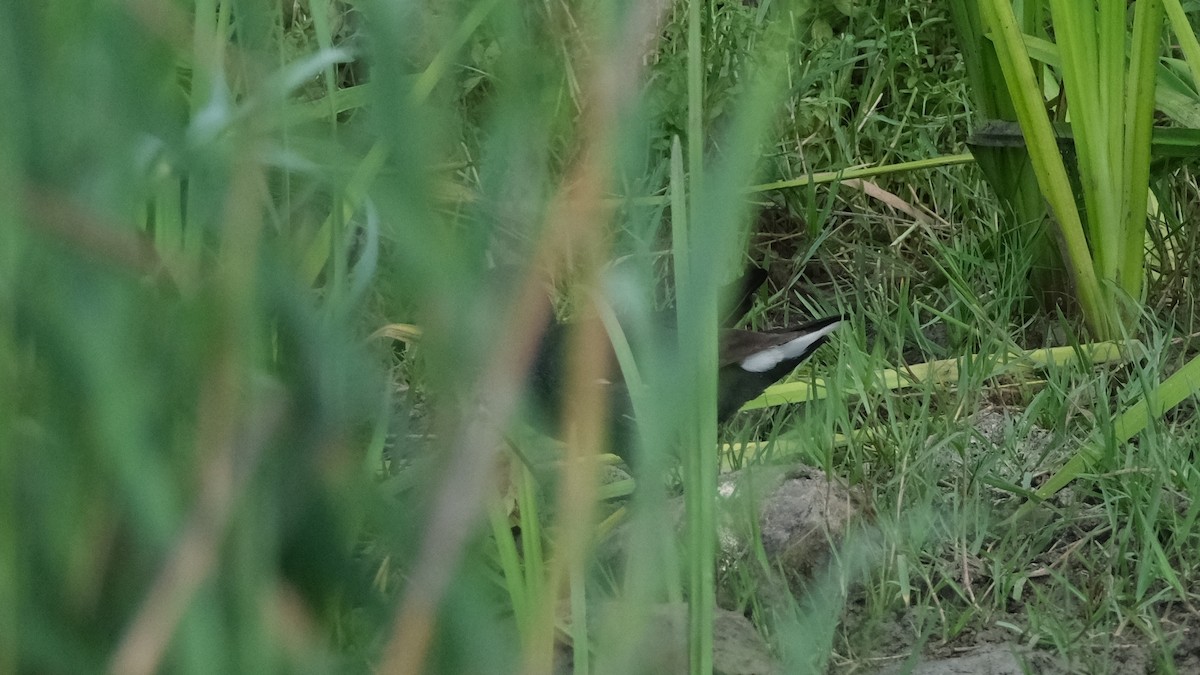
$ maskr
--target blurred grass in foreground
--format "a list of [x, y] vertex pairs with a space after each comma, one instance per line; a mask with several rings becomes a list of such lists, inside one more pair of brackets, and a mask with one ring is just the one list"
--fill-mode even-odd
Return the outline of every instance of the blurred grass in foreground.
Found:
[[[634, 289], [654, 284], [663, 236], [661, 207], [624, 206], [610, 196], [659, 194], [668, 182], [664, 158], [646, 150], [685, 130], [692, 173], [706, 150], [702, 83], [720, 36], [691, 44], [690, 115], [683, 131], [663, 122], [686, 108], [679, 101], [653, 113], [638, 91], [669, 5], [535, 8], [483, 1], [427, 9], [385, 2], [284, 4], [216, 1], [108, 4], [65, 0], [0, 8], [0, 102], [0, 256], [0, 376], [0, 672], [238, 672], [355, 670], [381, 663], [385, 671], [489, 672], [548, 668], [561, 592], [587, 603], [585, 587], [601, 588], [585, 562], [593, 524], [588, 473], [565, 472], [546, 558], [548, 578], [535, 581], [519, 626], [488, 562], [495, 543], [480, 536], [485, 504], [494, 498], [494, 466], [541, 320], [550, 314], [545, 282], [581, 289], [568, 295], [583, 318], [609, 253], [633, 260]], [[680, 305], [688, 327], [705, 323], [720, 277], [740, 266], [746, 208], [738, 197], [748, 187], [780, 73], [773, 73], [725, 124], [728, 142], [703, 195], [681, 184], [693, 207]], [[371, 329], [397, 319], [423, 326], [422, 386], [397, 396]], [[693, 384], [650, 403], [646, 436], [655, 453], [691, 415]], [[652, 560], [632, 567], [632, 607], [679, 594], [671, 573]], [[570, 446], [585, 454], [599, 450], [593, 409], [580, 403], [570, 414], [586, 425]], [[377, 481], [415, 462], [397, 502]], [[628, 631], [621, 628], [594, 648], [621, 662]], [[647, 378], [660, 382], [681, 367], [662, 354]], [[707, 9], [691, 21], [728, 31], [728, 18]], [[584, 347], [579, 382], [605, 372]], [[786, 22], [760, 63], [781, 54]], [[588, 660], [587, 630], [575, 633], [580, 658]], [[607, 339], [594, 320], [579, 339]], [[410, 416], [430, 440], [407, 433]], [[496, 267], [518, 270], [507, 283]], [[486, 69], [453, 68], [462, 59]], [[540, 537], [529, 521], [523, 537]]]
[[[693, 25], [684, 6], [458, 3], [425, 8], [375, 0], [354, 3], [130, 2], [61, 1], [2, 4], [0, 12], [0, 443], [0, 672], [546, 671], [555, 641], [573, 644], [576, 672], [632, 672], [658, 644], [653, 603], [683, 599], [683, 581], [705, 545], [678, 551], [665, 518], [666, 480], [643, 480], [633, 498], [629, 561], [619, 574], [591, 563], [588, 538], [610, 507], [580, 496], [594, 489], [593, 465], [569, 460], [563, 473], [522, 466], [506, 449], [524, 442], [507, 424], [539, 321], [555, 312], [582, 320], [581, 344], [608, 338], [589, 305], [595, 293], [630, 307], [642, 327], [669, 257], [686, 256], [678, 297], [688, 322], [703, 324], [710, 292], [738, 267], [747, 245], [786, 275], [761, 302], [780, 321], [853, 307], [854, 326], [821, 356], [828, 405], [742, 414], [721, 439], [742, 443], [737, 463], [776, 458], [786, 449], [858, 485], [876, 511], [877, 531], [842, 550], [842, 565], [810, 584], [811, 593], [770, 607], [744, 569], [722, 579], [789, 665], [853, 669], [934, 638], [945, 645], [983, 627], [1020, 624], [1022, 641], [1092, 660], [1116, 627], [1130, 625], [1166, 645], [1159, 623], [1200, 576], [1192, 416], [1171, 417], [1144, 430], [1140, 455], [1108, 433], [1105, 420], [1184, 361], [1167, 328], [1148, 330], [1153, 346], [1139, 364], [1095, 372], [1090, 361], [1045, 364], [1035, 377], [994, 368], [1017, 350], [1070, 345], [1055, 321], [1025, 316], [1031, 262], [994, 218], [996, 202], [959, 154], [970, 110], [949, 23], [935, 5], [863, 4], [856, 9], [706, 4]], [[705, 337], [689, 334], [689, 351], [650, 342], [640, 446], [655, 477], [683, 426], [710, 441], [700, 419]], [[1195, 178], [1186, 166], [1164, 182], [1151, 299], [1191, 332]], [[997, 526], [1098, 427], [1105, 434], [1100, 474], [1079, 477], [1044, 527]], [[572, 453], [598, 449], [587, 384], [601, 366], [578, 349]], [[969, 413], [1010, 398], [1021, 404], [995, 448], [978, 453]], [[398, 357], [370, 334], [391, 322], [421, 325], [422, 343]], [[966, 356], [950, 381], [914, 378], [906, 363]], [[892, 367], [914, 381], [900, 393], [880, 388], [875, 374]], [[898, 178], [882, 174], [880, 162], [938, 168]], [[1043, 425], [1056, 441], [1033, 455], [1025, 437]], [[825, 172], [861, 166], [857, 193]], [[750, 237], [745, 192], [766, 213]], [[909, 633], [913, 643], [880, 647], [876, 635]], [[599, 283], [607, 260], [621, 259], [614, 284]]]

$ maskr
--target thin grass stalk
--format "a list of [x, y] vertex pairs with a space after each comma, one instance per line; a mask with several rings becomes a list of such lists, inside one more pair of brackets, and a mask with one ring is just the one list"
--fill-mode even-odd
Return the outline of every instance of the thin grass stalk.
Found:
[[[696, 306], [703, 301], [700, 286], [704, 283], [693, 255], [694, 250], [691, 214], [697, 209], [689, 209], [684, 194], [686, 179], [683, 174], [681, 146], [677, 137], [673, 140], [671, 160], [672, 232], [676, 279], [680, 354], [687, 360], [680, 363], [684, 381], [694, 384], [683, 389], [694, 394], [684, 396], [681, 441], [687, 529], [686, 537], [688, 616], [688, 648], [690, 673], [707, 673], [712, 671], [712, 631], [715, 606], [715, 517], [713, 511], [715, 500], [715, 475], [710, 485], [706, 475], [707, 456], [698, 450], [715, 445], [715, 434], [706, 434], [704, 408], [705, 392], [700, 391], [700, 382], [705, 376], [703, 364], [716, 362], [714, 333], [712, 361], [702, 361], [704, 336], [695, 334], [695, 330], [703, 320], [703, 308]], [[713, 435], [712, 443], [705, 445], [706, 435]], [[690, 186], [693, 206], [695, 183]], [[711, 400], [715, 412], [715, 388]], [[715, 433], [715, 418], [711, 423]]]
[[[218, 0], [195, 0], [195, 9], [192, 30], [192, 79], [189, 104], [192, 114], [198, 112], [208, 101], [213, 92], [214, 74], [220, 73], [224, 60], [224, 40], [217, 41], [218, 35], [224, 36], [218, 27], [224, 28], [225, 3]], [[219, 4], [222, 11], [218, 14]]]
[[1101, 280], [1114, 278], [1116, 268], [1112, 245], [1104, 242], [1105, 237], [1111, 237], [1118, 233], [1111, 232], [1112, 212], [1120, 208], [1112, 203], [1111, 182], [1105, 178], [1107, 162], [1107, 133], [1104, 106], [1099, 79], [1109, 75], [1102, 71], [1097, 46], [1095, 14], [1091, 3], [1080, 3], [1073, 0], [1050, 0], [1055, 35], [1062, 62], [1062, 77], [1070, 112], [1078, 170], [1086, 212], [1081, 220], [1087, 229], [1096, 276]]
[[571, 570], [569, 580], [569, 587], [574, 675], [587, 675], [591, 672], [590, 657], [591, 648], [587, 604], [587, 588], [584, 565], [576, 565]]
[[[189, 101], [190, 112], [193, 120], [218, 92], [218, 87], [224, 87], [224, 82], [219, 79], [224, 69], [225, 51], [229, 17], [228, 3], [217, 0], [197, 0], [193, 25], [192, 50], [192, 79]], [[199, 222], [197, 215], [202, 212], [207, 195], [197, 188], [194, 182], [190, 182], [187, 197], [187, 220], [184, 224], [184, 252], [193, 261], [198, 261], [204, 247], [204, 229]]]
[[1126, 89], [1125, 48], [1125, 2], [1100, 2], [1098, 13], [1091, 4], [1051, 0], [1068, 99], [1072, 104], [1072, 124], [1094, 258], [1099, 279], [1114, 281], [1123, 291], [1137, 298], [1141, 287], [1145, 203], [1154, 91], [1145, 74], [1148, 67], [1151, 73], [1157, 56], [1157, 38], [1161, 30], [1162, 7], [1139, 7], [1135, 36], [1140, 53], [1131, 68], [1143, 70], [1138, 82], [1130, 82]]
[[[326, 234], [330, 249], [328, 260], [330, 272], [326, 287], [329, 298], [336, 304], [345, 298], [347, 257], [344, 243], [346, 226], [350, 214], [346, 213], [342, 203], [343, 191], [335, 191], [331, 196], [332, 202], [329, 218], [331, 225]], [[330, 3], [325, 0], [316, 0], [310, 3], [309, 10], [318, 46], [325, 51], [334, 49], [332, 34], [329, 23], [329, 14], [332, 8]], [[322, 76], [326, 99], [332, 104], [337, 86], [336, 79], [336, 67], [334, 63], [330, 63], [323, 69]], [[327, 122], [331, 139], [338, 138], [338, 116], [330, 110]], [[282, 108], [278, 116], [283, 117]]]
[[701, 11], [704, 5], [703, 0], [688, 0], [687, 29], [687, 159], [690, 185], [693, 189], [691, 204], [694, 210], [697, 204], [697, 192], [701, 189], [704, 163], [704, 68], [701, 17]]
[[715, 608], [715, 513], [716, 487], [715, 465], [700, 449], [715, 446], [716, 373], [711, 373], [711, 364], [717, 363], [715, 281], [699, 269], [693, 255], [692, 221], [700, 212], [705, 188], [704, 165], [704, 61], [701, 20], [704, 3], [700, 0], [689, 0], [687, 20], [687, 80], [688, 204], [691, 217], [672, 222], [675, 254], [683, 256], [683, 265], [677, 264], [675, 273], [678, 298], [680, 353], [693, 362], [682, 365], [696, 386], [687, 398], [691, 414], [684, 417], [685, 427], [682, 434], [687, 522], [689, 669], [694, 675], [707, 675], [713, 668], [713, 627]]
[[690, 183], [691, 210], [686, 221], [690, 261], [678, 281], [680, 352], [697, 360], [685, 385], [695, 381], [694, 398], [697, 429], [693, 440], [685, 442], [684, 457], [695, 456], [686, 471], [696, 483], [688, 486], [696, 494], [694, 508], [702, 510], [700, 515], [688, 517], [697, 534], [688, 541], [694, 564], [692, 582], [704, 596], [692, 596], [691, 672], [710, 672], [712, 655], [711, 630], [714, 599], [712, 595], [714, 576], [716, 482], [718, 466], [709, 449], [716, 446], [716, 373], [712, 365], [717, 362], [716, 339], [717, 323], [716, 303], [717, 283], [740, 250], [743, 224], [749, 220], [750, 207], [740, 196], [759, 165], [759, 154], [778, 109], [776, 104], [785, 80], [791, 24], [781, 21], [770, 28], [745, 75], [748, 84], [722, 136], [721, 146], [730, 150], [704, 170], [703, 190], [697, 191], [696, 182]]
[[817, 172], [801, 177], [753, 185], [745, 190], [749, 194], [821, 184], [828, 184], [855, 178], [863, 178], [971, 163], [975, 160], [970, 153], [962, 153], [869, 167], [859, 166], [833, 171]]
[[[553, 656], [558, 604], [561, 597], [567, 597], [573, 618], [580, 618], [580, 623], [572, 623], [576, 659], [587, 660], [586, 613], [580, 605], [586, 555], [590, 548], [598, 490], [598, 466], [595, 460], [605, 442], [605, 424], [608, 408], [602, 385], [596, 384], [608, 377], [611, 364], [607, 363], [604, 326], [594, 312], [584, 316], [571, 339], [568, 361], [565, 424], [567, 431], [565, 460], [557, 496], [554, 546], [549, 566], [547, 588], [532, 630], [523, 673], [553, 673]], [[582, 254], [588, 257], [595, 256], [589, 266], [591, 275], [598, 274], [601, 246], [598, 235]]]
[[[1118, 118], [1124, 111], [1125, 82], [1126, 40], [1125, 2], [1121, 0], [1114, 2], [1110, 0], [1102, 0], [1099, 4], [1097, 27], [1097, 63], [1104, 78], [1096, 83], [1099, 89], [1102, 119]], [[1110, 129], [1114, 134], [1112, 140], [1119, 149], [1121, 128], [1117, 127]], [[1118, 159], [1119, 155], [1111, 158]]]
[[526, 465], [522, 465], [518, 485], [518, 504], [521, 510], [522, 556], [524, 562], [525, 588], [529, 594], [530, 606], [534, 606], [545, 592], [545, 572], [544, 568], [545, 556], [542, 543], [543, 533], [534, 476]]
[[184, 249], [184, 233], [182, 192], [180, 184], [176, 177], [172, 175], [163, 180], [156, 191], [153, 200], [153, 231], [155, 247], [163, 258], [172, 261], [178, 260]]
[[1103, 340], [1113, 334], [1107, 302], [1098, 280], [1063, 159], [1057, 150], [1057, 142], [1043, 103], [1042, 95], [1011, 6], [1006, 0], [983, 0], [981, 4], [982, 14], [997, 46], [997, 53], [1027, 145], [1038, 182], [1056, 218], [1064, 250], [1064, 258], [1077, 292], [1084, 317], [1095, 335]]
[[1125, 239], [1121, 245], [1121, 261], [1118, 274], [1118, 282], [1123, 291], [1136, 301], [1140, 301], [1145, 273], [1145, 239], [1153, 125], [1155, 111], [1156, 71], [1159, 54], [1159, 43], [1164, 17], [1164, 5], [1162, 0], [1140, 0], [1135, 7], [1125, 116], [1126, 125], [1123, 166], [1127, 167], [1127, 206], [1124, 215], [1127, 220], [1124, 227]]
[[[293, 125], [288, 122], [295, 107], [295, 101], [288, 97], [278, 102], [279, 108], [276, 115], [271, 119], [263, 133], [269, 133], [268, 129], [278, 125], [279, 144], [287, 151], [292, 151], [293, 143]], [[336, 95], [337, 87], [333, 85], [333, 77], [326, 77], [326, 94], [321, 101], [314, 101], [319, 119], [330, 117], [333, 130], [337, 128]], [[275, 45], [276, 67], [280, 69], [285, 67], [289, 58], [286, 42], [283, 37], [287, 23], [283, 14], [283, 6], [280, 4], [277, 18], [279, 35]], [[282, 213], [294, 213], [293, 197], [294, 191], [293, 173], [286, 170], [280, 178], [281, 182], [279, 208]], [[328, 72], [333, 70], [332, 62], [327, 68]], [[292, 229], [288, 234], [293, 234], [298, 230]], [[276, 120], [283, 121], [280, 125]]]
[[[28, 582], [22, 573], [20, 562], [24, 543], [20, 523], [22, 510], [19, 498], [20, 478], [17, 463], [18, 441], [12, 432], [21, 413], [19, 395], [15, 386], [0, 386], [0, 429], [8, 430], [0, 434], [0, 673], [17, 673], [21, 658], [20, 653], [21, 587]], [[0, 314], [14, 317], [18, 287], [17, 263], [26, 246], [17, 227], [0, 227]], [[5, 153], [0, 159], [0, 223], [20, 224], [21, 182], [16, 153]], [[16, 329], [7, 321], [0, 329], [0, 383], [18, 382], [21, 369]], [[0, 123], [0, 145], [10, 148], [18, 147], [17, 126]], [[0, 97], [8, 94], [8, 85], [0, 78]], [[0, 27], [0, 38], [10, 29]]]
[[[1182, 6], [1180, 0], [1160, 0], [1169, 20], [1171, 29], [1178, 41], [1179, 45], [1192, 76], [1192, 84], [1195, 88], [1200, 82], [1200, 43]], [[1135, 43], [1139, 32], [1136, 26], [1137, 22], [1137, 13], [1135, 9]]]
[[[752, 185], [745, 188], [744, 193], [750, 195], [765, 192], [817, 185], [834, 183], [853, 178], [865, 178], [949, 166], [953, 166], [972, 163], [976, 159], [969, 153], [960, 153], [933, 157], [924, 159], [873, 166], [858, 165], [843, 169], [811, 173], [800, 177]], [[670, 196], [659, 196], [635, 197], [630, 200], [635, 205], [653, 205], [670, 203]]]
[[959, 35], [959, 43], [965, 64], [970, 93], [980, 114], [986, 119], [1011, 119], [1013, 114], [1011, 102], [1003, 89], [1003, 75], [983, 36], [979, 5], [975, 0], [951, 0], [949, 7], [955, 28]]
[[[22, 551], [20, 489], [17, 456], [17, 440], [11, 430], [0, 434], [0, 673], [17, 673], [20, 660], [20, 594], [22, 585], [30, 581], [21, 574], [20, 557]], [[17, 383], [19, 372], [19, 352], [13, 331], [6, 324], [0, 331], [0, 383]], [[15, 387], [1, 386], [0, 391], [0, 429], [13, 430], [20, 414], [19, 397]], [[9, 317], [14, 306], [11, 297], [13, 286], [9, 271], [0, 272], [0, 310]], [[4, 263], [20, 249], [14, 228], [2, 228], [0, 235], [1, 250], [0, 258]], [[0, 194], [14, 196], [15, 180], [10, 180], [8, 161], [0, 158]], [[18, 200], [12, 200], [7, 207], [0, 206], [0, 218], [9, 223], [20, 222], [9, 210], [14, 208]], [[3, 265], [4, 270], [14, 270], [16, 265]]]
[[1102, 0], [1099, 4], [1097, 27], [1097, 47], [1099, 72], [1095, 80], [1099, 95], [1100, 111], [1097, 121], [1104, 139], [1098, 168], [1103, 172], [1096, 180], [1102, 188], [1101, 203], [1114, 207], [1112, 213], [1105, 212], [1106, 233], [1112, 237], [1107, 244], [1113, 249], [1109, 254], [1113, 261], [1112, 276], [1102, 273], [1102, 279], [1117, 279], [1121, 259], [1125, 220], [1123, 215], [1129, 193], [1125, 177], [1124, 148], [1126, 129], [1125, 111], [1126, 107], [1126, 4], [1124, 0]]
[[[1034, 272], [1028, 282], [1036, 294], [1046, 297], [1056, 285], [1055, 278], [1062, 264], [1050, 233], [1043, 227], [1047, 211], [1034, 174], [1030, 171], [1028, 155], [1023, 148], [992, 148], [978, 145], [972, 152], [996, 194], [1008, 208], [1001, 215], [1010, 230], [1022, 234], [1017, 238], [1032, 256]], [[962, 49], [972, 95], [977, 107], [977, 115], [983, 120], [1016, 120], [1016, 114], [997, 58], [995, 45], [984, 35], [978, 0], [953, 0], [950, 4], [952, 20]], [[1044, 31], [1041, 20], [1044, 8], [1042, 0], [1028, 0], [1022, 4], [1021, 31], [1027, 34], [1038, 34]], [[1040, 89], [1045, 68], [1037, 67], [1034, 72]]]
[[512, 469], [513, 486], [516, 491], [516, 502], [520, 515], [521, 549], [518, 553], [507, 514], [502, 508], [500, 498], [489, 504], [488, 511], [493, 537], [497, 544], [499, 562], [510, 601], [519, 636], [524, 644], [532, 644], [535, 621], [534, 610], [543, 604], [547, 590], [541, 524], [533, 475], [524, 463]]
[[[1118, 342], [1114, 341], [1041, 349], [1024, 352], [1010, 348], [987, 374], [987, 379], [1003, 375], [1024, 382], [1033, 375], [1035, 370], [1050, 365], [1062, 366], [1085, 359], [1090, 364], [1118, 363], [1125, 360], [1121, 348], [1139, 344], [1135, 341]], [[845, 391], [859, 396], [869, 389], [882, 388], [892, 390], [909, 388], [924, 382], [948, 383], [958, 379], [962, 362], [980, 359], [979, 353], [965, 356], [906, 365], [901, 369], [883, 369], [875, 372], [873, 384], [868, 389], [852, 388]], [[742, 411], [798, 403], [826, 398], [832, 379], [814, 378], [810, 380], [791, 381], [770, 386], [762, 394], [743, 405]], [[1035, 386], [1035, 380], [1026, 383]]]
[[488, 519], [497, 548], [498, 560], [516, 625], [523, 637], [530, 624], [529, 600], [525, 577], [521, 564], [521, 560], [507, 515], [503, 508], [501, 500], [498, 496], [488, 504]]
[[[328, 0], [314, 0], [309, 5], [310, 15], [312, 19], [315, 37], [320, 48], [324, 50], [330, 50], [334, 49], [332, 30], [329, 21], [330, 12], [335, 9]], [[330, 63], [324, 70], [322, 74], [327, 110], [330, 137], [336, 139], [338, 135], [338, 117], [334, 108], [337, 85], [335, 64]]]
[[1021, 29], [1026, 33], [1030, 34], [1045, 35], [1045, 27], [1043, 21], [1045, 6], [1045, 0], [1025, 0], [1022, 4]]

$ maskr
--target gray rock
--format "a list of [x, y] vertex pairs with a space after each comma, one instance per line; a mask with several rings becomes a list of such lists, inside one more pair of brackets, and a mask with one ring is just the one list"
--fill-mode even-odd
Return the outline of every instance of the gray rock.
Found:
[[[631, 650], [622, 666], [614, 663], [597, 664], [611, 669], [618, 666], [621, 671], [663, 675], [686, 675], [689, 671], [689, 653], [687, 639], [688, 603], [661, 603], [643, 608], [645, 615], [633, 643], [626, 643], [625, 647]], [[738, 613], [717, 609], [714, 615], [713, 646], [713, 675], [778, 675], [781, 671], [766, 642], [748, 619]], [[633, 619], [625, 617], [626, 622]]]
[[965, 653], [951, 657], [919, 662], [912, 670], [906, 670], [906, 665], [894, 665], [880, 672], [879, 675], [1023, 675], [1029, 672], [1040, 672], [1029, 670], [1027, 654], [1028, 650], [1018, 645], [1006, 644], [987, 644]]
[[724, 501], [722, 528], [720, 538], [723, 565], [732, 565], [744, 558], [753, 539], [754, 530], [748, 529], [752, 522], [759, 535], [770, 567], [782, 569], [789, 580], [797, 581], [809, 578], [828, 561], [834, 546], [841, 540], [859, 512], [856, 495], [843, 484], [817, 469], [801, 465], [788, 467], [758, 467], [735, 472], [723, 477], [719, 489]]
[[714, 675], [774, 675], [782, 671], [779, 665], [774, 659], [766, 642], [747, 618], [739, 613], [718, 609], [714, 617], [714, 651], [713, 655]]

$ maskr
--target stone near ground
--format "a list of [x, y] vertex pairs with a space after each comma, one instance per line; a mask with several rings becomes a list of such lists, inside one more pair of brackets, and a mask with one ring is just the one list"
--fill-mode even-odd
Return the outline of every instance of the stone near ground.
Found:
[[1018, 645], [1008, 644], [988, 644], [952, 657], [919, 661], [911, 670], [907, 670], [907, 664], [894, 665], [879, 672], [879, 675], [1023, 675], [1031, 672], [1036, 673], [1042, 671], [1033, 669], [1027, 654], [1028, 650]]
[[[757, 531], [770, 569], [782, 569], [788, 582], [802, 582], [823, 568], [859, 513], [857, 497], [844, 484], [811, 467], [797, 465], [786, 467], [757, 467], [721, 476], [719, 487], [719, 528], [720, 566], [723, 571], [747, 561]], [[714, 622], [714, 672], [723, 675], [771, 675], [784, 672], [752, 622], [739, 612], [717, 609]], [[638, 663], [649, 668], [643, 672], [686, 673], [686, 604], [664, 605], [651, 608], [651, 618], [645, 626], [648, 631], [636, 649]], [[602, 549], [602, 557], [614, 562], [622, 562], [629, 551], [631, 531], [628, 523], [618, 528]], [[670, 501], [665, 512], [670, 514], [667, 528], [681, 534], [684, 526], [682, 497]], [[765, 575], [762, 586], [766, 593], [792, 596], [781, 578]], [[779, 599], [780, 608], [790, 605], [784, 598]], [[762, 569], [755, 560], [748, 569]]]
[[[772, 567], [782, 568], [789, 580], [806, 579], [827, 563], [835, 546], [843, 537], [859, 511], [853, 493], [839, 481], [830, 478], [820, 470], [802, 465], [783, 468], [765, 467], [734, 472], [722, 478], [720, 489], [727, 503], [726, 512], [742, 523], [755, 522], [768, 560]], [[751, 541], [752, 532], [739, 530], [737, 522], [727, 523], [726, 534], [733, 535], [732, 546], [722, 552], [735, 555], [746, 550]]]
[[[723, 475], [718, 486], [718, 541], [721, 569], [727, 569], [744, 561], [750, 554], [756, 531], [760, 535], [769, 568], [782, 569], [790, 582], [800, 582], [808, 579], [826, 564], [851, 525], [861, 513], [858, 496], [840, 481], [815, 468], [797, 464], [783, 467], [756, 467]], [[620, 564], [628, 552], [631, 529], [625, 522], [601, 546], [600, 558]], [[665, 512], [673, 529], [682, 537], [685, 525], [683, 497], [668, 500]]]
[[774, 675], [783, 671], [773, 657], [766, 642], [747, 618], [739, 613], [718, 609], [714, 617], [714, 675]]

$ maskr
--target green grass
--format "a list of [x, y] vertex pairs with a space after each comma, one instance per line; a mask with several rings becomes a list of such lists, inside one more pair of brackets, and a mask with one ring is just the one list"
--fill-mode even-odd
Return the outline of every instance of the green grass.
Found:
[[[0, 672], [544, 672], [571, 653], [577, 672], [636, 672], [661, 645], [658, 605], [689, 600], [694, 670], [703, 671], [713, 601], [746, 613], [790, 671], [856, 672], [1002, 637], [1086, 672], [1118, 672], [1130, 653], [1167, 673], [1194, 648], [1200, 494], [1195, 403], [1176, 383], [1190, 372], [1197, 321], [1194, 168], [1176, 164], [1153, 177], [1158, 214], [1148, 236], [1146, 294], [1126, 360], [1092, 359], [1077, 305], [1045, 308], [1028, 282], [1038, 271], [1028, 229], [1009, 226], [977, 166], [962, 161], [974, 103], [947, 10], [927, 3], [726, 4], [643, 8], [467, 2], [424, 8], [364, 0], [275, 6], [241, 2], [141, 3], [124, 7], [67, 0], [0, 8], [0, 307]], [[602, 287], [613, 302], [645, 310], [674, 294], [687, 337], [639, 352], [642, 469], [632, 496], [627, 480], [600, 487], [593, 381], [604, 372], [586, 348], [575, 364], [567, 448], [510, 423], [540, 316], [580, 318], [577, 341], [608, 341], [611, 330], [589, 295]], [[733, 567], [713, 569], [715, 443], [766, 442], [727, 459], [735, 467], [804, 461], [851, 485], [865, 513], [824, 570], [780, 595], [780, 574], [752, 555]], [[824, 380], [824, 399], [745, 411], [713, 436], [710, 362], [715, 289], [744, 262], [747, 252], [772, 272], [747, 324], [774, 328], [841, 311], [851, 321], [793, 380]], [[955, 376], [889, 387], [882, 372], [958, 358]], [[1038, 366], [1001, 365], [1016, 352], [1079, 345], [1078, 359]], [[598, 524], [622, 506], [628, 544], [612, 565]], [[679, 543], [667, 514], [681, 484], [690, 488], [689, 544]], [[367, 336], [386, 323], [420, 324], [423, 336], [411, 345]], [[1052, 475], [1083, 455], [1064, 490], [1048, 490]]]

